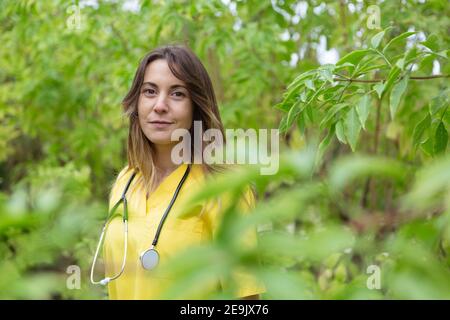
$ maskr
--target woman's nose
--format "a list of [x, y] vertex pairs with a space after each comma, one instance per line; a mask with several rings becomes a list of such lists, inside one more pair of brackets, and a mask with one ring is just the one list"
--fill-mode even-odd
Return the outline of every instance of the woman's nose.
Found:
[[162, 94], [158, 97], [158, 98], [155, 105], [153, 109], [154, 109], [155, 112], [160, 113], [167, 112], [168, 110], [168, 106], [166, 102], [166, 96]]

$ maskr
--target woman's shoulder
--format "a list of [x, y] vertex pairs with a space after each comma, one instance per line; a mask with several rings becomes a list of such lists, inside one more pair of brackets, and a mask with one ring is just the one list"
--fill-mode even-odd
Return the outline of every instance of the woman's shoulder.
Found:
[[116, 181], [123, 178], [128, 175], [129, 176], [133, 172], [132, 168], [131, 168], [127, 165], [123, 167], [117, 175]]
[[127, 165], [120, 169], [119, 173], [115, 175], [110, 186], [110, 199], [112, 200], [120, 197], [120, 193], [121, 193], [132, 174], [133, 174], [134, 170]]
[[120, 186], [125, 184], [128, 179], [132, 175], [133, 171], [128, 165], [127, 165], [120, 169], [120, 170], [118, 174], [116, 174], [113, 180], [112, 185], [112, 189], [113, 189]]

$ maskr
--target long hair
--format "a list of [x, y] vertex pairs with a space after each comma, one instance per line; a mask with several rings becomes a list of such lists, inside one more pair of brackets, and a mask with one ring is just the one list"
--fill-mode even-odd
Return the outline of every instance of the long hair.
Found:
[[[155, 150], [153, 144], [144, 134], [138, 120], [138, 102], [146, 68], [150, 63], [158, 59], [162, 59], [166, 60], [171, 71], [177, 78], [185, 82], [191, 98], [193, 107], [193, 121], [202, 121], [202, 131], [199, 135], [203, 136], [203, 132], [209, 129], [219, 129], [225, 142], [225, 136], [212, 83], [207, 71], [197, 56], [187, 47], [183, 45], [167, 45], [153, 50], [143, 57], [137, 69], [130, 89], [124, 98], [122, 104], [125, 115], [129, 118], [129, 129], [127, 147], [128, 170], [134, 170], [141, 173], [141, 175], [139, 183], [143, 183], [145, 189], [148, 195], [154, 186], [156, 176], [155, 171], [154, 154]], [[219, 166], [210, 165], [202, 161], [202, 168], [205, 173], [211, 173], [217, 171]], [[191, 151], [201, 154], [203, 154], [201, 150], [194, 150], [194, 139], [191, 139]], [[192, 123], [190, 131], [192, 138], [194, 127]], [[202, 149], [206, 146], [202, 142]]]

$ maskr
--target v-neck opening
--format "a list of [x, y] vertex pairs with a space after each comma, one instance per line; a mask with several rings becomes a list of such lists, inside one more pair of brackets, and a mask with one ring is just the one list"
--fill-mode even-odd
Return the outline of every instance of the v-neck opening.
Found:
[[157, 199], [165, 198], [163, 197], [165, 196], [160, 194], [165, 192], [174, 193], [176, 186], [182, 178], [187, 167], [187, 164], [181, 164], [167, 176], [163, 179], [156, 189], [146, 198], [146, 203], [149, 205]]

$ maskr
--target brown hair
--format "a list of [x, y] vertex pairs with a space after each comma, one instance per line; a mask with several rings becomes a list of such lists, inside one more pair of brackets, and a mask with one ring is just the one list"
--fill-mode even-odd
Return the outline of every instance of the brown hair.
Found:
[[[193, 105], [193, 121], [202, 121], [202, 127], [203, 131], [213, 128], [221, 131], [223, 137], [225, 138], [224, 131], [219, 112], [215, 94], [211, 80], [204, 66], [197, 56], [187, 47], [183, 45], [169, 45], [154, 49], [143, 57], [136, 71], [131, 87], [122, 102], [125, 115], [129, 118], [129, 130], [127, 146], [128, 170], [136, 170], [142, 173], [141, 178], [148, 195], [154, 186], [155, 174], [155, 166], [153, 160], [153, 155], [154, 149], [151, 143], [143, 133], [138, 120], [138, 102], [146, 68], [150, 63], [158, 59], [162, 59], [166, 60], [170, 69], [174, 76], [186, 83]], [[202, 161], [202, 166], [205, 173], [215, 172], [218, 167], [209, 165]], [[196, 153], [202, 150], [194, 150], [194, 142], [191, 138], [191, 150]], [[190, 129], [193, 130], [193, 124]]]

